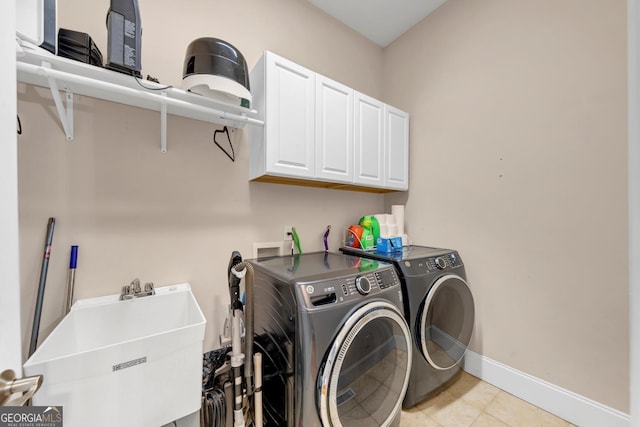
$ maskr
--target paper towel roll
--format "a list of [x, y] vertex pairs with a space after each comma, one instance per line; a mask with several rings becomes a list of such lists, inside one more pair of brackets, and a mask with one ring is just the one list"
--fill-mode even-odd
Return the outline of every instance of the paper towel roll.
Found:
[[380, 236], [383, 237], [389, 237], [388, 228], [387, 224], [381, 224], [380, 227]]
[[398, 231], [398, 226], [396, 225], [387, 225], [388, 238], [389, 237], [396, 237], [400, 235], [400, 234]]
[[387, 219], [388, 215], [386, 214], [377, 214], [373, 216], [377, 219], [380, 226], [384, 225], [387, 223]]
[[386, 214], [387, 218], [386, 221], [387, 225], [396, 225], [396, 220], [394, 216], [395, 215], [390, 214]]
[[404, 235], [404, 223], [405, 209], [404, 205], [392, 205], [391, 208], [392, 215], [394, 216], [397, 227], [398, 235]]

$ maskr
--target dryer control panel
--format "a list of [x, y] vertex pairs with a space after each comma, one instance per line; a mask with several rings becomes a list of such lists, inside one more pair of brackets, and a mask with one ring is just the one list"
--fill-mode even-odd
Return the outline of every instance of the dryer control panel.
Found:
[[449, 268], [453, 268], [461, 265], [460, 259], [457, 253], [453, 252], [445, 255], [435, 257], [427, 258], [427, 263], [430, 270], [438, 269], [439, 270], [444, 270]]
[[389, 267], [375, 270], [376, 271], [365, 271], [360, 274], [329, 280], [300, 284], [302, 292], [309, 308], [319, 307], [348, 302], [376, 295], [400, 284], [399, 278], [393, 267]]
[[462, 266], [462, 261], [457, 252], [451, 252], [446, 254], [431, 257], [415, 259], [408, 259], [400, 262], [400, 264], [404, 273], [410, 275], [416, 275], [425, 274], [438, 271], [444, 271]]

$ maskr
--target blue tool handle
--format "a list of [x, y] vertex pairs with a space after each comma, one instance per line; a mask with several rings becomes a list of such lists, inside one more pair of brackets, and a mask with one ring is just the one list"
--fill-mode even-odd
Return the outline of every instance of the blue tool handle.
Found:
[[324, 248], [325, 246], [325, 252], [328, 252], [329, 249], [328, 244], [328, 238], [330, 231], [331, 227], [332, 226], [328, 225], [325, 232], [323, 236]]
[[77, 264], [78, 246], [71, 246], [70, 262], [69, 267], [71, 269], [75, 269]]

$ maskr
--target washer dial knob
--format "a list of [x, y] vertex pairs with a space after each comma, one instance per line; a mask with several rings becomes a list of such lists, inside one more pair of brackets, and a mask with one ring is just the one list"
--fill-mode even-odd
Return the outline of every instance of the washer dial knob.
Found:
[[443, 258], [439, 257], [438, 256], [435, 260], [436, 267], [441, 270], [443, 270], [446, 266], [446, 262]]
[[368, 294], [371, 290], [371, 284], [369, 280], [365, 277], [361, 276], [357, 276], [359, 277], [356, 277], [355, 282], [356, 288], [360, 294], [364, 295]]

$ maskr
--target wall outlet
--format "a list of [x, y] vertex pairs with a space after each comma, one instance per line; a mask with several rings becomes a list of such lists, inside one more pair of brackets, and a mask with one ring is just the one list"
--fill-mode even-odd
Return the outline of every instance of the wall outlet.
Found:
[[292, 227], [293, 226], [287, 225], [284, 226], [283, 236], [283, 240], [288, 241], [289, 241], [293, 240]]
[[225, 319], [222, 331], [219, 336], [220, 344], [222, 346], [226, 346], [230, 344], [231, 344], [231, 328], [230, 319], [228, 315]]

